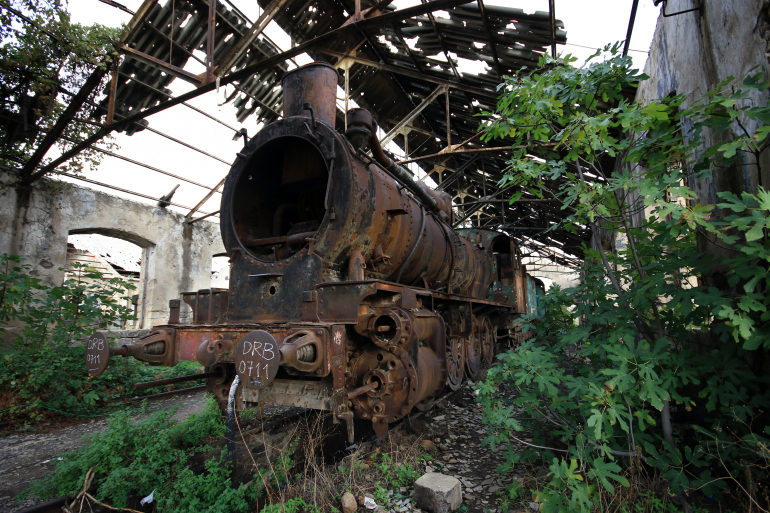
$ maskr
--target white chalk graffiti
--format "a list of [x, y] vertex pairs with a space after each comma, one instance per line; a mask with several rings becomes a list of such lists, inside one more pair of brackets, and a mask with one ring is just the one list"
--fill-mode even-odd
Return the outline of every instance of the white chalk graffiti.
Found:
[[[86, 361], [87, 367], [89, 371], [98, 369], [101, 362], [101, 354], [91, 354], [90, 351], [100, 351], [100, 352], [104, 350], [106, 341], [102, 338], [98, 337], [89, 338], [87, 344], [87, 348]], [[91, 367], [91, 365], [96, 365], [95, 367]]]
[[264, 343], [257, 341], [244, 341], [242, 354], [245, 356], [257, 357], [257, 361], [247, 360], [241, 360], [238, 370], [240, 374], [246, 374], [250, 379], [255, 371], [255, 378], [263, 377], [268, 379], [268, 363], [274, 359], [276, 354], [274, 350], [274, 344], [269, 342]]
[[100, 338], [90, 338], [88, 341], [88, 350], [92, 350], [95, 349], [100, 351], [104, 349], [104, 343], [105, 343], [104, 339]]

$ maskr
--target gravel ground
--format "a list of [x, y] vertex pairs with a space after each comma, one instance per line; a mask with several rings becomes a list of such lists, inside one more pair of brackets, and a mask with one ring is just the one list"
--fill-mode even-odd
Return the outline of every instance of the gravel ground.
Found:
[[[434, 461], [422, 465], [421, 472], [436, 472], [455, 477], [462, 483], [463, 505], [468, 513], [512, 513], [527, 511], [518, 509], [504, 511], [500, 509], [498, 493], [505, 491], [506, 485], [521, 478], [515, 475], [502, 476], [495, 470], [504, 460], [503, 455], [508, 449], [507, 445], [497, 446], [494, 451], [481, 443], [486, 437], [486, 427], [482, 422], [483, 414], [481, 405], [475, 402], [471, 384], [466, 384], [463, 388], [417, 419], [411, 421], [411, 431], [426, 436], [422, 444], [431, 448], [435, 447], [438, 455]], [[390, 513], [421, 512], [414, 504], [412, 489], [389, 490], [390, 501], [380, 507]]]

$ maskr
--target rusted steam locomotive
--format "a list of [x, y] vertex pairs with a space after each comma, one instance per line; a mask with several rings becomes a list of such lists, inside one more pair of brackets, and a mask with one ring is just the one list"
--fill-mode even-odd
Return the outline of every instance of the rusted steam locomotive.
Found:
[[208, 388], [225, 407], [236, 374], [239, 378], [236, 399], [238, 409], [273, 403], [332, 411], [336, 420], [345, 420], [352, 441], [354, 417], [371, 421], [378, 436], [386, 433], [388, 424], [405, 416], [412, 408], [427, 409], [446, 386], [456, 390], [466, 376], [473, 380], [492, 361], [497, 348], [515, 336], [517, 318], [536, 309], [535, 295], [543, 290], [526, 274], [518, 248], [506, 234], [480, 229], [452, 230], [451, 197], [412, 180], [410, 173], [390, 160], [381, 149], [370, 113], [362, 109], [349, 110], [345, 134], [334, 130], [337, 71], [326, 63], [315, 63], [290, 71], [283, 77], [284, 116], [255, 135], [240, 152], [226, 180], [221, 207], [221, 234], [231, 262], [230, 289], [208, 289], [183, 294], [183, 300], [192, 310], [192, 324], [180, 324], [180, 300], [172, 300], [170, 320], [134, 344], [111, 349], [103, 333], [93, 334], [86, 361], [90, 372], [100, 374], [111, 355], [126, 355], [157, 365], [171, 366], [182, 360], [199, 362], [206, 370]]

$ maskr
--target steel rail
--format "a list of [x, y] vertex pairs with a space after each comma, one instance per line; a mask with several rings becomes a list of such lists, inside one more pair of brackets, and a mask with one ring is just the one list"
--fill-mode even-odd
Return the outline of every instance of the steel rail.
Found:
[[[143, 167], [161, 174], [169, 176], [211, 191], [217, 192], [216, 189], [183, 177], [140, 162], [104, 149], [92, 145], [91, 148], [96, 151], [112, 157], [120, 159], [141, 167]], [[76, 141], [68, 137], [62, 137], [63, 140], [75, 143]]]
[[[202, 150], [190, 144], [175, 138], [156, 129], [154, 129], [148, 126], [142, 126], [142, 128], [159, 135], [172, 141], [189, 148], [195, 151], [219, 161], [231, 167], [232, 163]], [[102, 128], [107, 125], [92, 121], [78, 118], [74, 118], [73, 121]], [[100, 107], [92, 102], [88, 102], [98, 107]]]

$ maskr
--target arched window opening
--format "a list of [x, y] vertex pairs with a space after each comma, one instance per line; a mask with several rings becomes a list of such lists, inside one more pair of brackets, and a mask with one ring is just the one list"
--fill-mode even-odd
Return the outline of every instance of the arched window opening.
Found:
[[65, 271], [65, 279], [84, 279], [76, 270], [74, 264], [79, 263], [87, 266], [102, 274], [106, 279], [118, 277], [134, 285], [135, 289], [129, 290], [120, 298], [131, 310], [136, 319], [127, 321], [122, 326], [103, 326], [102, 328], [122, 330], [139, 328], [142, 314], [142, 294], [143, 290], [142, 267], [143, 247], [123, 239], [97, 234], [72, 234], [68, 235]]

